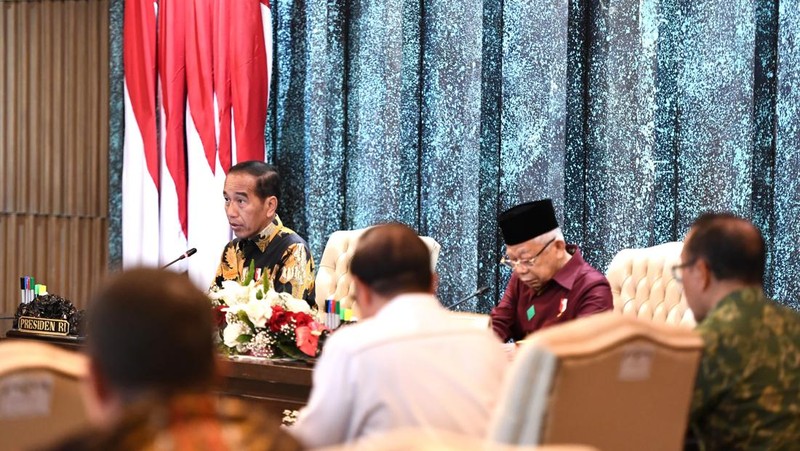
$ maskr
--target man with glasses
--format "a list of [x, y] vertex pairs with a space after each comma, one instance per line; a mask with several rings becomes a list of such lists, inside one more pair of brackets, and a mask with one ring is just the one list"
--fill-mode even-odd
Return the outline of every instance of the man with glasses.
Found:
[[704, 354], [698, 371], [690, 416], [690, 431], [708, 450], [755, 449], [797, 449], [800, 444], [800, 314], [765, 297], [762, 287], [766, 258], [764, 240], [758, 229], [748, 221], [727, 213], [702, 215], [693, 224], [686, 237], [681, 255], [681, 264], [673, 267], [673, 273], [682, 283], [687, 302], [698, 322], [697, 330], [705, 341]]
[[518, 205], [500, 214], [498, 220], [506, 245], [506, 253], [500, 262], [514, 271], [500, 303], [491, 312], [492, 328], [503, 341], [523, 339], [527, 335], [541, 328], [612, 309], [613, 303], [609, 284], [604, 275], [585, 262], [577, 246], [566, 244], [556, 219], [552, 201], [546, 199]]

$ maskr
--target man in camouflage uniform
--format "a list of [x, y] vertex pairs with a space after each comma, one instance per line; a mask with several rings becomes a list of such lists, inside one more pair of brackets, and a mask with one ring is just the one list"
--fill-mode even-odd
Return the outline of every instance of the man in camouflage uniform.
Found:
[[703, 449], [800, 449], [800, 314], [765, 297], [762, 287], [765, 264], [765, 244], [759, 230], [750, 222], [730, 214], [704, 214], [695, 221], [686, 237], [681, 257], [681, 264], [673, 268], [677, 279], [682, 280], [687, 301], [698, 322], [697, 330], [705, 341], [704, 355], [698, 371], [690, 418], [690, 431]]

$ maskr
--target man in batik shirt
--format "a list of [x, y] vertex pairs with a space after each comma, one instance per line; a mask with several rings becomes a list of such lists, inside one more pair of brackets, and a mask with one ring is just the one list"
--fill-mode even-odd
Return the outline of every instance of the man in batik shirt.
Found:
[[233, 166], [226, 177], [224, 188], [225, 209], [228, 220], [236, 238], [225, 246], [214, 282], [218, 285], [224, 280], [243, 280], [250, 263], [254, 261], [257, 277], [268, 277], [275, 291], [290, 293], [296, 298], [306, 300], [311, 306], [315, 306], [314, 277], [314, 262], [306, 241], [290, 229], [284, 226], [276, 213], [280, 194], [280, 177], [274, 166], [258, 161], [246, 161]]
[[705, 341], [704, 354], [698, 371], [690, 418], [690, 431], [705, 449], [713, 450], [754, 449], [784, 450], [797, 449], [800, 444], [800, 314], [776, 303], [766, 297], [762, 288], [765, 265], [765, 244], [759, 230], [748, 221], [729, 214], [705, 214], [695, 221], [686, 237], [680, 263], [673, 268], [674, 276], [682, 281], [687, 302], [699, 323], [697, 329]]
[[284, 451], [301, 449], [300, 444], [280, 427], [280, 422], [240, 399], [223, 399], [215, 392], [220, 375], [213, 338], [213, 320], [207, 297], [187, 278], [179, 274], [155, 269], [136, 269], [117, 276], [101, 288], [89, 304], [86, 353], [89, 358], [87, 392], [94, 395], [98, 424], [50, 448], [54, 450], [263, 450]]

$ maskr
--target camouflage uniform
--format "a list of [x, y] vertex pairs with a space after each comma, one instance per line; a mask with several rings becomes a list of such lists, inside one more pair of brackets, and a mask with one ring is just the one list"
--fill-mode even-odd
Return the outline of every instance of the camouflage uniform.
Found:
[[698, 373], [691, 411], [690, 428], [704, 449], [763, 449], [776, 450], [800, 449], [800, 314], [767, 299], [760, 287], [750, 287], [732, 293], [720, 301], [697, 328], [705, 343], [704, 355]]

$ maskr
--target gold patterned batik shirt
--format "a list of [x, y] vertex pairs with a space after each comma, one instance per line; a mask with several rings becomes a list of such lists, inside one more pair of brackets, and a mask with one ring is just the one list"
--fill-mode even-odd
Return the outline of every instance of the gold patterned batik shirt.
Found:
[[52, 446], [43, 448], [52, 451], [104, 451], [108, 450], [123, 451], [195, 451], [199, 450], [292, 451], [303, 449], [302, 445], [280, 426], [280, 419], [263, 414], [258, 407], [236, 399], [218, 399], [209, 395], [190, 395], [186, 394], [164, 399], [157, 398], [140, 401], [126, 407], [119, 419], [105, 427], [89, 429]]
[[711, 450], [800, 450], [800, 314], [769, 300], [758, 286], [734, 292], [723, 299], [696, 328], [705, 341], [704, 355], [699, 368], [691, 409], [690, 426], [702, 449]]
[[225, 246], [216, 275], [215, 284], [220, 285], [223, 280], [243, 280], [245, 272], [253, 259], [260, 277], [268, 277], [275, 291], [290, 293], [296, 298], [306, 300], [312, 307], [316, 305], [315, 297], [314, 262], [307, 243], [292, 230], [284, 226], [276, 214], [273, 221], [253, 239], [234, 239]]

